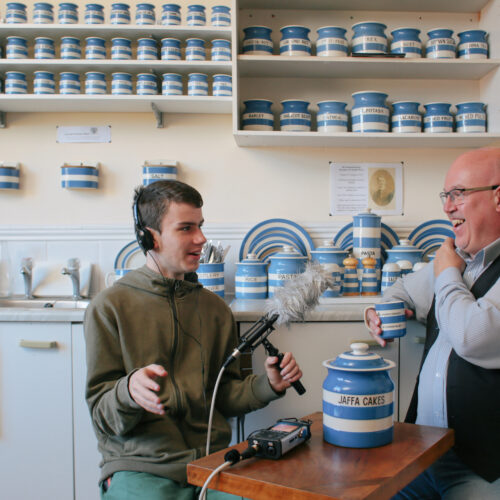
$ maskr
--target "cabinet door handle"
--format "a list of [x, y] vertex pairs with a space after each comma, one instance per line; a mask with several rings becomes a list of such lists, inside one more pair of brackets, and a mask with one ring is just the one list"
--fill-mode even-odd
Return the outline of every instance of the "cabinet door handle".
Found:
[[19, 343], [20, 347], [35, 349], [50, 349], [57, 348], [57, 342], [55, 341], [41, 341], [29, 340], [21, 339]]
[[425, 337], [421, 336], [417, 336], [413, 338], [413, 342], [417, 344], [425, 344]]

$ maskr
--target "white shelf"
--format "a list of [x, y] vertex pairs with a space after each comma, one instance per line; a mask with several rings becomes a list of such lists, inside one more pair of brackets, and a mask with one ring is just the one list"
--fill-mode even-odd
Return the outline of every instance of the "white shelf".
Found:
[[426, 133], [404, 134], [382, 133], [357, 133], [349, 132], [333, 134], [328, 134], [316, 132], [291, 132], [271, 131], [267, 132], [238, 130], [234, 135], [236, 142], [239, 146], [270, 147], [308, 147], [365, 148], [472, 148], [488, 146], [494, 143], [500, 144], [500, 133], [478, 133], [474, 134], [452, 133]]
[[145, 96], [139, 95], [121, 96], [108, 94], [104, 95], [35, 95], [31, 94], [25, 95], [10, 95], [0, 94], [0, 111], [7, 112], [151, 112], [153, 104], [159, 112], [182, 113], [198, 113], [231, 114], [232, 97], [217, 97], [209, 96], [205, 97], [179, 96]]
[[390, 78], [478, 80], [500, 66], [500, 59], [473, 60], [453, 59], [446, 60], [390, 58], [379, 57], [375, 58], [346, 57], [296, 56], [259, 56], [239, 55], [237, 60], [239, 77], [292, 77], [315, 78]]

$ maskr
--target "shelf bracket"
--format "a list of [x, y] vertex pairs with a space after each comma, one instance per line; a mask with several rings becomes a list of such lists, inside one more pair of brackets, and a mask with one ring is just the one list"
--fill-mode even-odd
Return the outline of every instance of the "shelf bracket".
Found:
[[5, 112], [1, 111], [0, 112], [0, 128], [5, 128], [6, 126]]
[[158, 108], [155, 103], [151, 103], [151, 106], [157, 122], [157, 128], [164, 128], [164, 125], [163, 114]]

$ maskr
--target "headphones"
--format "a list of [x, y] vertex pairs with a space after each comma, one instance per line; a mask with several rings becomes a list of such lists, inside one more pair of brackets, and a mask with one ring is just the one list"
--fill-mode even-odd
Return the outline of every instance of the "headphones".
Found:
[[135, 229], [136, 238], [141, 249], [143, 250], [144, 254], [153, 249], [154, 249], [154, 238], [151, 232], [144, 224], [141, 217], [139, 209], [139, 202], [143, 192], [143, 190], [140, 190], [133, 206], [134, 227]]

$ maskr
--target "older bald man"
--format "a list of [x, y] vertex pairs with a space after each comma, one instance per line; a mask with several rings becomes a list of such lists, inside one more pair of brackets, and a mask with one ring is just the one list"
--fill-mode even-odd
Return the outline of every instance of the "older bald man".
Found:
[[[399, 280], [384, 293], [384, 300], [403, 300], [407, 306], [406, 315], [425, 323], [427, 328], [423, 360], [406, 421], [424, 425], [454, 428], [456, 445], [452, 449], [393, 498], [399, 499], [448, 499], [459, 500], [500, 499], [500, 148], [485, 148], [465, 153], [458, 157], [447, 173], [441, 198], [444, 210], [453, 225], [454, 239], [448, 238], [436, 253], [434, 261], [419, 272], [410, 274]], [[381, 338], [380, 319], [371, 308], [366, 314], [372, 336], [384, 347], [386, 342]]]

